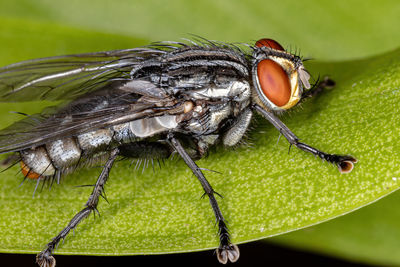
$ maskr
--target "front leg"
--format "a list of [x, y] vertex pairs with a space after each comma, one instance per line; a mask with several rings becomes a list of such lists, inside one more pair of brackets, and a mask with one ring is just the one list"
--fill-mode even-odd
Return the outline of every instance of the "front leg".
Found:
[[252, 107], [260, 113], [266, 119], [277, 129], [278, 129], [283, 136], [288, 140], [291, 145], [294, 145], [303, 151], [308, 152], [318, 157], [331, 163], [336, 165], [341, 173], [346, 173], [351, 172], [357, 160], [353, 157], [349, 155], [343, 155], [329, 154], [319, 150], [299, 141], [298, 137], [277, 117], [272, 113], [264, 109], [256, 104]]
[[335, 81], [331, 79], [327, 76], [325, 76], [322, 81], [320, 81], [317, 85], [310, 89], [303, 92], [302, 96], [300, 101], [304, 101], [305, 99], [313, 97], [319, 94], [325, 89], [330, 89], [334, 87], [336, 83], [335, 82]]
[[168, 134], [168, 139], [171, 145], [178, 153], [182, 158], [198, 179], [202, 186], [206, 194], [209, 198], [210, 203], [214, 213], [219, 229], [220, 244], [216, 251], [219, 262], [225, 264], [229, 261], [234, 262], [238, 261], [239, 255], [239, 251], [238, 247], [230, 242], [230, 236], [222, 214], [215, 197], [216, 192], [213, 189], [205, 177], [201, 170], [197, 165], [191, 158], [177, 139], [172, 134]]

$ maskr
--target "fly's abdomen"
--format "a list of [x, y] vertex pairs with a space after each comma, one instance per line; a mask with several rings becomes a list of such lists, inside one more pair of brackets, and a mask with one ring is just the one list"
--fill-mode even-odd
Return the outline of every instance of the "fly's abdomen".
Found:
[[57, 140], [46, 145], [47, 154], [55, 168], [59, 169], [65, 167], [71, 166], [77, 164], [82, 154], [82, 151], [74, 138], [66, 138], [64, 139]]
[[86, 164], [89, 162], [93, 162], [95, 158], [100, 158], [101, 154], [106, 154], [108, 146], [112, 145], [113, 138], [113, 131], [110, 129], [100, 129], [98, 130], [81, 134], [75, 137], [64, 138], [51, 142], [39, 147], [26, 150], [20, 151], [21, 159], [21, 171], [27, 178], [36, 179], [43, 177], [53, 176], [57, 173], [55, 172], [66, 173], [73, 167], [73, 169], [82, 164]]
[[77, 136], [77, 142], [82, 150], [89, 152], [93, 152], [100, 151], [106, 149], [108, 145], [109, 146], [113, 139], [113, 131], [110, 129], [98, 129], [100, 130], [92, 131], [87, 133], [81, 134]]
[[37, 179], [42, 176], [51, 176], [55, 174], [55, 169], [47, 152], [45, 148], [43, 146], [33, 149], [25, 150], [20, 152], [21, 159], [21, 172], [25, 177], [33, 179]]
[[[91, 165], [102, 160], [107, 156], [109, 151], [114, 147], [130, 143], [134, 143], [176, 126], [175, 117], [170, 115], [157, 118], [149, 118], [117, 125], [110, 128], [100, 129], [75, 136], [56, 140], [38, 147], [20, 151], [21, 163], [21, 172], [28, 178], [35, 179], [61, 174], [69, 173], [77, 167]], [[142, 144], [137, 146], [129, 146], [122, 150], [128, 155], [134, 157], [144, 157], [140, 151], [132, 151], [135, 150], [152, 150], [151, 146], [144, 149]], [[152, 153], [159, 158], [159, 153]]]

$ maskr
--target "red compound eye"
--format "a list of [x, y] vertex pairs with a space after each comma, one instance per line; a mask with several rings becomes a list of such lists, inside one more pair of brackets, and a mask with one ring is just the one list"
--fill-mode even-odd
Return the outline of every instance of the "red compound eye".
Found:
[[263, 47], [263, 46], [271, 48], [278, 50], [285, 51], [285, 49], [276, 41], [271, 39], [265, 38], [258, 40], [255, 45], [258, 47]]
[[291, 95], [291, 88], [289, 79], [287, 74], [279, 64], [274, 61], [269, 59], [264, 60], [260, 61], [257, 67], [257, 73], [260, 86], [262, 91], [266, 97], [270, 101], [274, 104], [279, 107], [283, 106], [289, 102]]

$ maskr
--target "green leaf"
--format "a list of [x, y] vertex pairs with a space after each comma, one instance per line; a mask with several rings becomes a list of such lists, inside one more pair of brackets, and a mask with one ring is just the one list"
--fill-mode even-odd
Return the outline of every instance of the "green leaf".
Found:
[[[283, 138], [277, 143], [279, 133], [259, 118], [249, 135], [250, 147], [244, 146], [231, 151], [220, 148], [212, 152], [209, 158], [199, 161], [199, 166], [223, 172], [222, 175], [206, 172], [207, 177], [216, 190], [224, 196], [219, 202], [229, 225], [234, 242], [238, 243], [274, 235], [324, 221], [362, 206], [398, 188], [396, 162], [399, 155], [398, 128], [399, 50], [389, 54], [361, 61], [334, 63], [315, 62], [308, 67], [314, 75], [330, 74], [337, 82], [338, 86], [305, 103], [293, 112], [283, 116], [283, 120], [303, 141], [329, 152], [352, 154], [360, 160], [354, 171], [347, 175], [340, 175], [335, 168], [293, 148], [288, 155], [288, 143]], [[169, 14], [167, 9], [154, 9], [156, 1], [133, 8], [128, 1], [118, 1], [124, 5], [107, 6], [98, 3], [78, 8], [81, 1], [54, 1], [1, 1], [0, 61], [2, 65], [29, 58], [132, 47], [148, 43], [143, 39], [156, 40], [164, 39], [175, 40], [186, 33], [193, 33], [217, 40], [246, 41], [267, 35], [277, 39], [285, 45], [292, 44], [302, 48], [303, 54], [334, 59], [367, 55], [398, 46], [399, 35], [395, 34], [398, 5], [391, 5], [389, 1], [369, 7], [354, 0], [352, 7], [332, 5], [323, 1], [301, 1], [276, 3], [273, 10], [262, 2], [244, 4], [238, 1], [198, 4], [193, 1], [172, 1], [171, 7], [177, 12]], [[95, 220], [91, 217], [81, 224], [56, 252], [67, 254], [130, 254], [159, 253], [198, 250], [218, 246], [213, 214], [206, 199], [200, 199], [202, 188], [182, 162], [168, 161], [162, 169], [135, 171], [126, 161], [116, 164], [106, 190], [110, 205], [102, 201], [99, 208], [102, 216]], [[0, 252], [38, 252], [69, 220], [86, 202], [91, 189], [74, 186], [94, 183], [100, 169], [81, 170], [65, 178], [62, 185], [54, 185], [49, 192], [46, 187], [32, 199], [35, 184], [27, 182], [19, 188], [21, 177], [15, 168], [0, 175], [0, 227], [2, 234], [0, 241]], [[44, 105], [38, 103], [23, 105], [1, 103], [2, 116], [1, 125], [5, 126], [21, 118], [7, 111], [39, 112]], [[211, 6], [219, 5], [219, 17], [209, 11]], [[356, 10], [365, 15], [357, 19], [350, 16]], [[305, 13], [299, 12], [299, 5], [309, 5]], [[325, 10], [335, 9], [334, 16], [327, 16]], [[334, 32], [339, 22], [342, 30]], [[369, 36], [377, 36], [373, 42]]]
[[398, 252], [400, 245], [399, 237], [400, 233], [399, 220], [400, 222], [400, 211], [397, 207], [400, 202], [400, 192], [398, 191], [366, 207], [344, 216], [338, 218], [334, 220], [287, 234], [268, 239], [267, 241], [273, 242], [296, 248], [348, 259], [352, 261], [363, 262], [380, 266], [400, 266], [400, 256]]
[[[210, 183], [225, 197], [219, 201], [229, 223], [234, 242], [238, 243], [270, 236], [320, 222], [364, 205], [396, 189], [399, 185], [392, 177], [399, 177], [400, 171], [395, 168], [399, 142], [392, 136], [398, 122], [395, 118], [388, 122], [381, 119], [383, 114], [396, 117], [396, 109], [390, 108], [396, 105], [394, 96], [398, 93], [398, 66], [399, 52], [366, 61], [329, 64], [314, 64], [312, 68], [323, 69], [338, 81], [338, 88], [324, 92], [316, 98], [305, 103], [299, 111], [283, 119], [304, 141], [331, 152], [350, 152], [360, 160], [352, 174], [342, 175], [333, 167], [295, 149], [288, 155], [288, 143], [282, 139], [277, 144], [278, 134], [275, 129], [259, 120], [259, 125], [250, 133], [251, 147], [239, 148], [233, 151], [217, 150], [206, 159], [199, 161], [200, 166], [220, 171], [224, 174], [207, 173]], [[209, 248], [217, 245], [213, 216], [207, 200], [199, 200], [202, 189], [183, 162], [169, 162], [161, 169], [154, 172], [149, 168], [142, 173], [129, 166], [129, 162], [119, 162], [113, 170], [107, 189], [110, 206], [104, 203], [100, 206], [101, 218], [95, 221], [91, 217], [78, 228], [74, 238], [69, 238], [57, 253], [111, 254], [157, 253], [195, 250]], [[18, 179], [8, 172], [2, 174], [1, 201], [2, 218], [0, 224], [7, 233], [0, 241], [3, 252], [27, 252], [40, 250], [45, 240], [49, 240], [82, 206], [90, 192], [90, 188], [73, 188], [77, 185], [93, 184], [100, 169], [95, 168], [90, 170], [83, 170], [66, 177], [62, 186], [54, 185], [51, 191], [45, 190], [32, 199], [31, 195], [36, 184], [28, 182], [18, 189]], [[382, 147], [390, 157], [381, 156], [379, 161], [374, 160], [377, 147]]]

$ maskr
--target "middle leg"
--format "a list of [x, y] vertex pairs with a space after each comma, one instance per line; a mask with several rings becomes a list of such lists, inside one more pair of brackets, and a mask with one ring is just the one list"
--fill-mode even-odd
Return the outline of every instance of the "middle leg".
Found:
[[215, 197], [216, 192], [213, 189], [205, 177], [201, 170], [188, 154], [183, 147], [179, 141], [170, 133], [167, 138], [172, 146], [182, 158], [190, 169], [192, 170], [193, 174], [197, 177], [210, 201], [211, 206], [215, 215], [219, 230], [219, 234], [220, 244], [216, 251], [219, 262], [225, 264], [229, 261], [234, 262], [238, 260], [240, 254], [237, 246], [231, 243], [229, 234], [228, 229], [226, 225], [225, 220], [219, 207], [217, 201]]

